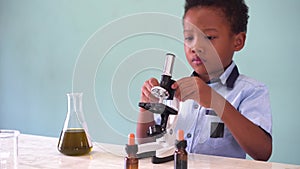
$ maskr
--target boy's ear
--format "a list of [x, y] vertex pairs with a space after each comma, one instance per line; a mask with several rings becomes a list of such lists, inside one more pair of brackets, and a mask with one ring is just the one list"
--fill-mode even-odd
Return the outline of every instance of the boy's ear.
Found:
[[235, 51], [240, 51], [244, 46], [246, 38], [246, 34], [245, 32], [241, 32], [235, 35], [234, 48]]

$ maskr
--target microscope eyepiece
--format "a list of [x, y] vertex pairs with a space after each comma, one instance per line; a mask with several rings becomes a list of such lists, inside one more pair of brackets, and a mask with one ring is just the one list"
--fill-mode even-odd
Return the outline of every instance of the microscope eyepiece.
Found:
[[169, 53], [166, 54], [165, 64], [163, 70], [163, 75], [166, 75], [171, 77], [172, 75], [173, 68], [175, 56], [176, 55]]

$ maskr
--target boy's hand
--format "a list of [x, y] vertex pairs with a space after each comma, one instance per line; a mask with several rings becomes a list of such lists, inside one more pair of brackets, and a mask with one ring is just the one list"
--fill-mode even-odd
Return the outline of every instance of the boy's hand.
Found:
[[195, 100], [196, 101], [201, 105], [204, 107], [209, 108], [210, 108], [211, 104], [211, 95], [212, 89], [201, 79], [197, 77], [185, 77], [175, 82], [171, 87], [176, 90], [175, 95], [175, 97], [179, 99], [179, 101], [185, 101], [189, 99]]
[[159, 84], [158, 80], [154, 78], [150, 78], [149, 80], [145, 81], [143, 86], [142, 87], [141, 102], [158, 102], [158, 98], [154, 97], [151, 93], [151, 91], [152, 87], [157, 86], [159, 86]]

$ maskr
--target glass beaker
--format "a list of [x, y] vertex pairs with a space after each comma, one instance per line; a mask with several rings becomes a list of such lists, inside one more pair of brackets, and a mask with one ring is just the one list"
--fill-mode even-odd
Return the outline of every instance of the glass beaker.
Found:
[[92, 148], [92, 144], [90, 140], [87, 128], [82, 109], [82, 93], [69, 93], [67, 94], [68, 102], [68, 108], [67, 115], [65, 121], [64, 126], [61, 132], [58, 144], [58, 150], [62, 153], [66, 155], [77, 156], [86, 154], [90, 152]]
[[18, 137], [20, 134], [21, 133], [17, 130], [5, 130], [0, 129], [0, 169], [17, 169], [18, 167]]

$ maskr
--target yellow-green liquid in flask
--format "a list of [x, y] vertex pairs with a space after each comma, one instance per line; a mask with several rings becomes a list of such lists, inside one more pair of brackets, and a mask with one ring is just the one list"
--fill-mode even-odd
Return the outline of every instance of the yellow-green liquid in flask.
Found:
[[85, 131], [84, 129], [76, 128], [72, 129], [68, 129], [64, 131], [61, 132], [61, 134], [58, 145], [58, 150], [62, 153], [66, 155], [75, 156], [84, 155], [89, 153], [92, 149], [92, 147], [89, 142]]

